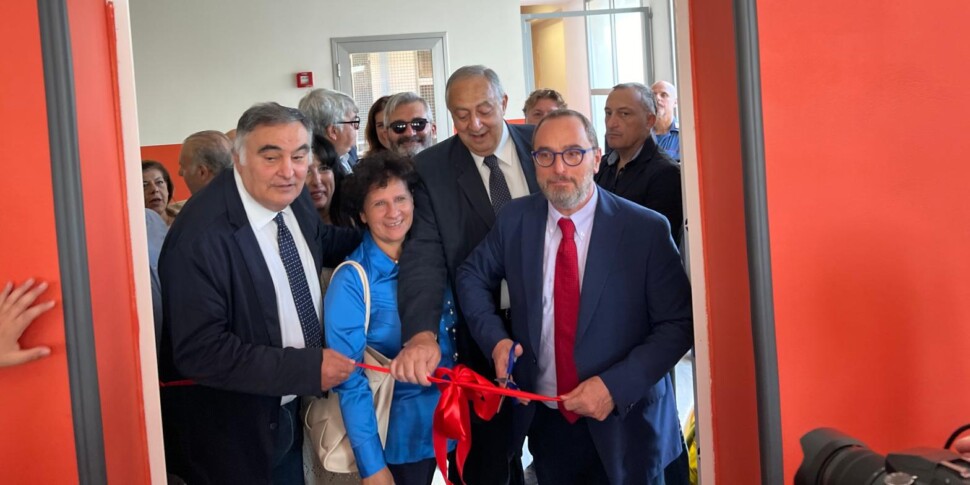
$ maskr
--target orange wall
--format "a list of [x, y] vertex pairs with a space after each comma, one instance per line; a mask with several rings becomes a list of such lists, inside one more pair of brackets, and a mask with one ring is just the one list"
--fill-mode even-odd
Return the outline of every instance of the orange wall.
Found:
[[[760, 483], [759, 445], [752, 336], [750, 316], [739, 121], [732, 2], [724, 0], [698, 0], [690, 2], [690, 32], [692, 52], [691, 62], [697, 143], [703, 235], [711, 373], [711, 396], [713, 411], [715, 474], [719, 483], [734, 484]], [[710, 466], [709, 458], [702, 466]]]
[[61, 306], [60, 287], [44, 84], [36, 1], [18, 0], [4, 2], [0, 11], [0, 45], [17, 47], [5, 50], [0, 68], [0, 142], [14, 156], [4, 162], [4, 175], [0, 180], [3, 208], [0, 212], [0, 226], [5, 234], [0, 239], [0, 286], [11, 280], [19, 283], [30, 277], [50, 282], [51, 286], [41, 298], [57, 300], [58, 305], [37, 319], [24, 335], [21, 342], [26, 348], [44, 344], [52, 349], [52, 356], [23, 366], [0, 369], [0, 471], [0, 482], [14, 484], [43, 483], [69, 483], [78, 481], [65, 347], [64, 319]]
[[833, 426], [861, 439], [880, 453], [917, 445], [940, 447], [951, 431], [968, 420], [970, 351], [970, 209], [967, 186], [970, 175], [967, 114], [970, 110], [970, 47], [965, 30], [970, 23], [970, 1], [952, 0], [919, 3], [817, 1], [807, 2], [758, 1], [770, 224], [786, 477], [790, 480], [802, 458], [797, 439], [815, 426]]
[[100, 0], [68, 0], [73, 55], [78, 129], [93, 315], [104, 433], [105, 455], [109, 483], [147, 483], [149, 479], [148, 453], [138, 345], [138, 320], [136, 311], [125, 179], [125, 163], [123, 159], [114, 50], [114, 25], [111, 4]]

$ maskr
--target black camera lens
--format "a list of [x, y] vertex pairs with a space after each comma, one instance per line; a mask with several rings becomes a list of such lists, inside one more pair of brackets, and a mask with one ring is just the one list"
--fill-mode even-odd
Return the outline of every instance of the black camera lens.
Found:
[[886, 474], [885, 465], [885, 457], [872, 451], [859, 441], [831, 428], [819, 428], [804, 435], [801, 440], [804, 457], [803, 461], [796, 473], [794, 485], [864, 485], [881, 484]]

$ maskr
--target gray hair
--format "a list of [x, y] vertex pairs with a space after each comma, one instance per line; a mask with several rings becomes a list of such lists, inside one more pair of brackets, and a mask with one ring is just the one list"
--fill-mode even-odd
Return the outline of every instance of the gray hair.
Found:
[[344, 93], [327, 89], [320, 88], [309, 91], [299, 102], [298, 107], [313, 123], [317, 135], [325, 136], [325, 129], [339, 121], [347, 121], [342, 119], [348, 111], [359, 113], [359, 109], [353, 99]]
[[645, 110], [651, 115], [656, 115], [656, 99], [652, 89], [641, 83], [635, 82], [630, 82], [628, 83], [621, 83], [613, 87], [613, 90], [622, 89], [630, 89], [639, 93], [641, 103]]
[[213, 130], [205, 130], [193, 134], [187, 137], [183, 142], [180, 158], [184, 158], [191, 162], [192, 167], [204, 166], [212, 172], [217, 173], [232, 166], [232, 144], [229, 139], [224, 133]]
[[541, 119], [534, 130], [532, 144], [534, 150], [535, 146], [535, 138], [543, 124], [552, 119], [569, 117], [579, 119], [581, 122], [588, 140], [593, 148], [599, 148], [598, 141], [594, 126], [588, 118], [580, 112], [566, 108], [560, 108], [549, 113]]
[[385, 126], [391, 122], [390, 118], [390, 114], [400, 106], [418, 102], [422, 104], [425, 109], [426, 117], [429, 122], [433, 122], [433, 114], [428, 103], [425, 99], [413, 92], [403, 92], [391, 96], [387, 101], [384, 107], [383, 114]]
[[678, 98], [677, 89], [671, 82], [660, 80], [651, 85], [651, 91], [655, 86], [660, 85], [666, 88], [669, 93], [671, 98], [676, 99]]
[[243, 149], [246, 139], [250, 133], [260, 126], [274, 126], [298, 122], [303, 125], [309, 134], [313, 132], [313, 123], [300, 110], [283, 106], [274, 102], [267, 102], [255, 104], [244, 112], [237, 123], [234, 149], [240, 157], [240, 163], [244, 163], [243, 158]]
[[471, 65], [469, 66], [464, 66], [454, 71], [447, 81], [446, 86], [446, 100], [450, 100], [450, 91], [454, 82], [473, 77], [484, 77], [489, 83], [494, 100], [500, 100], [506, 93], [496, 72], [487, 67], [482, 65]]

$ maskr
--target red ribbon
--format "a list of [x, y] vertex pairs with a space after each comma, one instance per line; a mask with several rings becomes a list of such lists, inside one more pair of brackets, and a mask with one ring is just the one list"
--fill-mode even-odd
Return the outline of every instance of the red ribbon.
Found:
[[[443, 477], [447, 480], [447, 440], [452, 439], [457, 441], [456, 455], [460, 482], [463, 467], [472, 443], [470, 410], [466, 402], [471, 401], [474, 412], [482, 419], [488, 421], [498, 412], [502, 396], [538, 401], [562, 401], [559, 397], [548, 396], [500, 387], [463, 365], [459, 364], [452, 369], [438, 367], [427, 380], [436, 383], [441, 393], [433, 418], [433, 444], [437, 465]], [[174, 387], [196, 385], [192, 379], [161, 383], [161, 387]], [[356, 363], [358, 367], [385, 373], [391, 372], [388, 368], [360, 363]]]
[[[438, 385], [441, 394], [433, 418], [433, 444], [437, 465], [443, 477], [447, 480], [447, 439], [457, 440], [456, 455], [459, 479], [463, 484], [462, 473], [463, 467], [472, 443], [470, 410], [466, 402], [471, 401], [473, 410], [481, 419], [488, 421], [499, 411], [502, 396], [541, 401], [561, 401], [561, 398], [542, 395], [499, 387], [464, 365], [459, 364], [452, 369], [438, 367], [428, 380]], [[358, 363], [363, 368], [388, 373], [390, 369]]]

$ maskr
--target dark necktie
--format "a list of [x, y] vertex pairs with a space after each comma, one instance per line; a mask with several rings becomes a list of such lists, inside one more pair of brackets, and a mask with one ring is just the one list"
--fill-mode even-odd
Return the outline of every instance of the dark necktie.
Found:
[[[573, 221], [562, 217], [558, 222], [562, 235], [556, 257], [553, 298], [554, 302], [554, 337], [557, 390], [558, 395], [566, 394], [576, 388], [579, 384], [574, 355], [580, 295], [577, 249], [574, 239], [575, 227]], [[563, 403], [559, 401], [559, 409], [567, 421], [574, 424], [580, 416], [564, 408]]]
[[490, 169], [489, 182], [489, 191], [494, 212], [497, 214], [502, 207], [512, 199], [507, 182], [501, 169], [498, 165], [498, 158], [494, 155], [489, 155], [484, 158], [484, 164]]
[[282, 213], [278, 213], [274, 219], [278, 227], [278, 241], [280, 255], [286, 271], [288, 281], [298, 314], [305, 342], [306, 348], [322, 347], [322, 329], [315, 310], [302, 263], [293, 238], [284, 221]]

